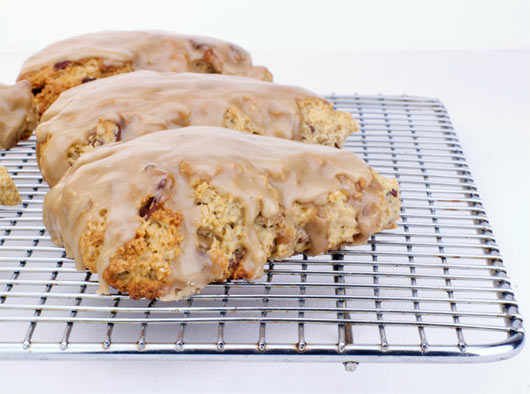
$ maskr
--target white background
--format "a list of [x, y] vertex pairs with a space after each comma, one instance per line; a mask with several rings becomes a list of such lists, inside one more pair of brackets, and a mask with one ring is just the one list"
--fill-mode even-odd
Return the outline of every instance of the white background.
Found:
[[2, 0], [2, 32], [0, 49], [26, 49], [37, 50], [53, 41], [89, 31], [109, 29], [136, 29], [155, 28], [193, 34], [211, 35], [235, 42], [249, 49], [316, 49], [363, 50], [496, 49], [520, 49], [528, 47], [530, 4], [526, 0], [482, 1], [449, 0], [441, 1], [410, 0], [392, 1], [339, 1], [329, 0], [307, 1], [274, 0], [260, 1], [143, 1], [136, 0], [100, 1], [16, 1]]
[[[81, 33], [106, 29], [165, 29], [177, 32], [216, 36], [237, 43], [251, 51], [255, 64], [264, 64], [272, 71], [277, 82], [300, 85], [320, 93], [406, 94], [439, 97], [447, 106], [481, 193], [524, 315], [530, 317], [530, 194], [529, 181], [530, 159], [530, 1], [524, 1], [287, 1], [212, 1], [164, 2], [160, 1], [20, 2], [1, 0], [0, 5], [0, 82], [13, 83], [24, 59], [33, 52], [58, 39]], [[382, 392], [411, 393], [415, 392], [530, 393], [530, 351], [529, 347], [513, 359], [493, 364], [461, 365], [409, 365], [361, 364], [355, 373], [346, 373], [340, 364], [230, 363], [165, 361], [107, 362], [103, 361], [31, 362], [0, 361], [0, 392], [129, 392], [316, 392]]]

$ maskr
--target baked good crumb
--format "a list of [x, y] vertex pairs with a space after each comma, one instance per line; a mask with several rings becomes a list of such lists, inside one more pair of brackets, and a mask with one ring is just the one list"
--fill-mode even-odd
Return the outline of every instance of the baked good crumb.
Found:
[[8, 172], [7, 168], [3, 166], [0, 166], [0, 205], [14, 206], [19, 204], [22, 202], [17, 188], [11, 177]]

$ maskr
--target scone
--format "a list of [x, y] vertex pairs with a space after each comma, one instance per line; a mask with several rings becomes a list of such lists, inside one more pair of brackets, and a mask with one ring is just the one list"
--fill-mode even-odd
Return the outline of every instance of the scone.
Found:
[[39, 108], [40, 116], [56, 99], [60, 93], [75, 86], [112, 75], [145, 69], [166, 72], [191, 72], [241, 75], [268, 81], [273, 78], [266, 68], [253, 65], [249, 54], [243, 49], [231, 43], [207, 37], [182, 35], [160, 31], [106, 31], [73, 37], [50, 45], [26, 60], [17, 79], [31, 81], [34, 96]]
[[16, 145], [19, 140], [24, 140], [29, 138], [33, 132], [38, 120], [37, 108], [34, 103], [31, 88], [31, 84], [27, 81], [21, 81], [14, 85], [8, 85], [0, 84], [0, 149], [9, 149]]
[[314, 255], [344, 246], [364, 243], [372, 234], [386, 228], [394, 228], [399, 217], [400, 205], [397, 180], [382, 177], [351, 152], [323, 146], [237, 132], [221, 128], [198, 126], [153, 133], [125, 142], [110, 144], [85, 155], [75, 162], [62, 179], [46, 196], [43, 205], [44, 223], [55, 243], [66, 248], [67, 255], [74, 258], [79, 269], [88, 268], [99, 276], [101, 293], [109, 292], [109, 285], [136, 298], [175, 300], [194, 294], [210, 282], [231, 279], [251, 280], [262, 276], [266, 259], [282, 259], [298, 253]]
[[110, 77], [71, 89], [63, 93], [44, 115], [36, 132], [38, 163], [45, 180], [52, 186], [56, 184], [69, 167], [82, 155], [104, 144], [132, 139], [146, 133], [187, 126], [203, 125], [223, 127], [246, 132], [338, 147], [342, 146], [347, 136], [358, 128], [350, 113], [334, 110], [332, 105], [316, 94], [300, 88], [269, 83], [248, 78], [233, 76], [189, 73], [180, 74], [149, 71], [138, 71], [132, 73]]

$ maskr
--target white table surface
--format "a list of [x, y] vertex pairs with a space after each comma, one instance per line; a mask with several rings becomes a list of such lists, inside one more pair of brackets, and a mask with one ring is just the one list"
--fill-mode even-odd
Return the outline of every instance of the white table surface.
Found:
[[[274, 74], [276, 82], [300, 85], [319, 93], [406, 94], [440, 98], [447, 107], [473, 173], [521, 306], [520, 311], [524, 316], [530, 316], [530, 208], [530, 187], [528, 183], [530, 166], [530, 51], [424, 52], [377, 52], [253, 51], [255, 64], [266, 64]], [[206, 392], [277, 393], [289, 392], [312, 393], [448, 393], [530, 393], [530, 345], [514, 358], [497, 363], [464, 365], [388, 364], [360, 364], [356, 372], [346, 373], [341, 363], [264, 363], [149, 361], [0, 361], [0, 393], [24, 392], [31, 393], [91, 392], [134, 393]], [[22, 62], [28, 53], [0, 53], [0, 83], [13, 83]]]

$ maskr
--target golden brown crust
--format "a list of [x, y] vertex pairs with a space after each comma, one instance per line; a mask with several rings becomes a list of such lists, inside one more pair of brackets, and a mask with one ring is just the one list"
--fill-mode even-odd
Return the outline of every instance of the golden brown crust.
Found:
[[[146, 298], [150, 299], [159, 298], [166, 294], [170, 285], [171, 270], [169, 261], [180, 253], [179, 245], [182, 239], [179, 227], [182, 223], [182, 214], [157, 206], [148, 218], [143, 218], [134, 238], [119, 247], [110, 259], [110, 263], [102, 275], [105, 280], [119, 291], [128, 293], [134, 299]], [[259, 244], [252, 247], [264, 249], [267, 259], [277, 260], [310, 250], [312, 246], [306, 230], [319, 216], [328, 222], [328, 249], [337, 249], [343, 246], [361, 243], [366, 239], [359, 238], [360, 230], [355, 218], [356, 212], [345, 191], [338, 191], [328, 195], [328, 203], [318, 209], [312, 204], [294, 203], [292, 219], [287, 221], [285, 207], [274, 217], [266, 218], [261, 214], [255, 219]], [[198, 182], [194, 185], [196, 204], [202, 206], [202, 215], [197, 231], [202, 249], [209, 255], [215, 267], [217, 281], [232, 279], [253, 279], [256, 274], [245, 269], [242, 263], [247, 253], [247, 247], [244, 230], [244, 205], [230, 194], [221, 194], [207, 182]], [[80, 239], [80, 247], [85, 265], [93, 272], [97, 272], [96, 264], [105, 236], [107, 211], [102, 211], [100, 222], [89, 222]], [[387, 198], [388, 204], [383, 221], [388, 221], [391, 228], [399, 209], [399, 201], [394, 194], [394, 182], [389, 182], [382, 192]], [[145, 197], [143, 205], [150, 205], [150, 197]], [[139, 209], [139, 216], [147, 211]]]
[[253, 134], [264, 135], [263, 131], [260, 130], [255, 127], [249, 117], [233, 106], [226, 109], [223, 115], [223, 127], [225, 127], [234, 130], [252, 133]]
[[27, 80], [31, 83], [34, 99], [39, 109], [39, 117], [43, 114], [62, 92], [71, 88], [93, 80], [108, 77], [114, 75], [133, 71], [132, 61], [125, 63], [118, 66], [114, 65], [106, 65], [102, 59], [96, 58], [89, 58], [73, 61], [65, 61], [59, 62], [52, 66], [47, 66], [39, 70], [26, 73], [20, 75], [18, 80]]
[[144, 219], [136, 232], [135, 238], [122, 245], [110, 259], [110, 263], [102, 276], [110, 285], [123, 292], [128, 292], [131, 298], [135, 299], [146, 298], [152, 299], [162, 297], [167, 291], [171, 270], [169, 262], [180, 252], [179, 245], [182, 239], [179, 227], [182, 222], [182, 214], [161, 208], [154, 211], [148, 219]]
[[301, 133], [302, 141], [310, 143], [314, 143], [339, 148], [343, 147], [345, 141], [348, 135], [359, 130], [357, 123], [350, 113], [341, 111], [335, 111], [332, 104], [324, 99], [316, 98], [308, 98], [306, 99], [298, 99], [297, 102], [301, 115], [302, 121]]
[[103, 246], [105, 233], [107, 225], [106, 210], [100, 211], [98, 220], [95, 220], [88, 222], [85, 230], [81, 235], [79, 240], [79, 244], [84, 263], [89, 270], [95, 273], [97, 272], [97, 260], [100, 254], [101, 248]]
[[[68, 162], [70, 166], [82, 155], [89, 152], [102, 145], [119, 141], [121, 140], [121, 124], [108, 120], [97, 119], [98, 121], [95, 132], [89, 136], [88, 141], [84, 143], [77, 143], [71, 146], [68, 150]], [[40, 151], [37, 158], [38, 160], [40, 156]], [[38, 147], [41, 144], [37, 144]]]
[[[298, 99], [296, 101], [300, 113], [301, 127], [301, 140], [304, 142], [315, 143], [332, 147], [341, 148], [344, 144], [345, 139], [352, 133], [358, 131], [358, 127], [357, 123], [350, 113], [334, 110], [331, 103], [323, 99], [316, 97], [310, 97], [312, 98]], [[250, 118], [244, 113], [234, 107], [228, 107], [223, 115], [223, 127], [231, 129], [261, 135], [266, 134], [253, 124]]]

